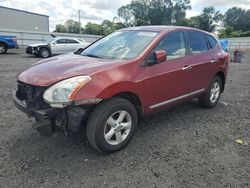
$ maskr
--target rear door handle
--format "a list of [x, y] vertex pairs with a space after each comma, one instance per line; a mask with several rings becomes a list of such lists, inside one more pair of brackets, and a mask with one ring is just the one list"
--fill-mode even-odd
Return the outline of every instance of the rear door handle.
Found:
[[183, 71], [188, 70], [192, 68], [192, 66], [187, 65], [182, 68]]
[[210, 63], [212, 63], [212, 64], [217, 62], [217, 60], [215, 59], [211, 60]]

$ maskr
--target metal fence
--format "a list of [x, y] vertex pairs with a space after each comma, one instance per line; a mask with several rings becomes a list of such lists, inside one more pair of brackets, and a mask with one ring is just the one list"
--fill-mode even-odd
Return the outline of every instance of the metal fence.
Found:
[[76, 34], [61, 33], [43, 32], [38, 32], [21, 30], [17, 30], [1, 29], [0, 27], [0, 35], [16, 36], [18, 45], [22, 46], [26, 46], [33, 43], [37, 43], [44, 42], [52, 38], [51, 34], [52, 34], [59, 37], [67, 37], [82, 38], [86, 41], [89, 42], [93, 42], [103, 36], [95, 35]]
[[[82, 38], [88, 42], [93, 42], [101, 37], [100, 35], [89, 35], [81, 34], [83, 35], [77, 34], [60, 33], [42, 32], [37, 32], [31, 31], [2, 29], [0, 27], [0, 35], [8, 35], [15, 36], [17, 37], [17, 41], [20, 46], [26, 46], [33, 43], [45, 42], [46, 40], [51, 39], [51, 34], [52, 34], [59, 37], [71, 37]], [[229, 50], [233, 50], [250, 51], [250, 37], [244, 37], [242, 38], [228, 38], [229, 44]]]
[[233, 50], [246, 51], [250, 51], [250, 37], [243, 37], [241, 38], [229, 38], [227, 39], [229, 43], [229, 50]]

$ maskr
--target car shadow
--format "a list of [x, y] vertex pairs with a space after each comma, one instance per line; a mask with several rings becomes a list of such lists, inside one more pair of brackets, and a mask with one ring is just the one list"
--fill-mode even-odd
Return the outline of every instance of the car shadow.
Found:
[[0, 53], [0, 55], [16, 55], [20, 53], [17, 52], [8, 52], [5, 54]]
[[38, 57], [34, 55], [35, 56], [31, 55], [24, 55], [21, 57], [26, 58], [37, 59], [41, 60], [39, 59], [48, 59], [49, 58], [59, 56], [57, 55], [53, 55], [47, 58]]
[[63, 173], [67, 174], [69, 169], [74, 169], [73, 174], [83, 173], [83, 171], [88, 174], [88, 171], [97, 173], [106, 171], [107, 169], [127, 163], [126, 158], [129, 158], [130, 162], [138, 158], [146, 151], [150, 152], [151, 147], [147, 145], [156, 146], [159, 144], [159, 140], [148, 138], [154, 134], [155, 139], [164, 129], [164, 137], [167, 138], [174, 134], [178, 134], [178, 130], [190, 129], [193, 125], [188, 121], [195, 122], [197, 117], [193, 114], [200, 114], [201, 117], [206, 114], [207, 110], [199, 107], [196, 100], [193, 100], [142, 119], [134, 136], [130, 144], [122, 150], [112, 154], [103, 154], [96, 151], [89, 146], [84, 131], [79, 134], [71, 135], [68, 138], [61, 134], [57, 134], [50, 138], [41, 137], [38, 133], [30, 128], [27, 133], [18, 135], [18, 138], [13, 138], [8, 142], [12, 142], [13, 147], [10, 151], [10, 155], [8, 159], [17, 169], [21, 169], [22, 172], [32, 173], [32, 176], [39, 179], [43, 173], [49, 175], [53, 178], [55, 176], [58, 169]]

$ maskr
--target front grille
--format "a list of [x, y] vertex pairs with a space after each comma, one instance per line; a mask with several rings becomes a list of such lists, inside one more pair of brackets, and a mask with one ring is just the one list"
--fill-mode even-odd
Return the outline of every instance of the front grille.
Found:
[[45, 102], [44, 102], [43, 98], [43, 94], [47, 88], [45, 87], [35, 86], [27, 84], [20, 82], [18, 82], [18, 86], [16, 95], [18, 99], [23, 100], [21, 101], [26, 101], [27, 108], [30, 109], [42, 109], [47, 108], [50, 106]]

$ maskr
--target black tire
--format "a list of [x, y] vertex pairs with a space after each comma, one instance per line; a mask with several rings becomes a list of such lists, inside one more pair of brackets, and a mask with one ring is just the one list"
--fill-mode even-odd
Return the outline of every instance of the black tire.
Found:
[[42, 48], [41, 50], [40, 48], [39, 55], [40, 57], [44, 58], [48, 58], [50, 56], [50, 52], [48, 48]]
[[[212, 108], [216, 106], [219, 100], [222, 90], [222, 81], [220, 77], [216, 76], [215, 76], [211, 83], [207, 92], [199, 97], [199, 101], [201, 106], [205, 108]], [[220, 88], [219, 91], [219, 95], [216, 99], [216, 101], [214, 98], [214, 102], [211, 98], [212, 96], [212, 92], [213, 86], [217, 83], [218, 83]]]
[[[137, 126], [138, 122], [138, 114], [136, 109], [134, 105], [128, 101], [124, 99], [118, 98], [112, 98], [103, 102], [96, 107], [91, 114], [88, 120], [86, 129], [87, 129], [86, 133], [89, 142], [92, 147], [101, 152], [108, 153], [116, 152], [117, 151], [121, 149], [127, 145], [131, 139]], [[122, 142], [116, 145], [112, 145], [106, 141], [104, 134], [105, 134], [105, 129], [107, 120], [114, 114], [118, 111], [125, 111], [130, 115], [132, 122], [131, 126], [130, 131], [126, 136], [125, 134], [126, 137]], [[115, 137], [117, 136], [114, 133]]]
[[6, 54], [8, 49], [7, 50], [7, 45], [4, 43], [0, 43], [0, 49], [1, 47], [0, 51], [0, 55], [2, 52], [2, 54]]

